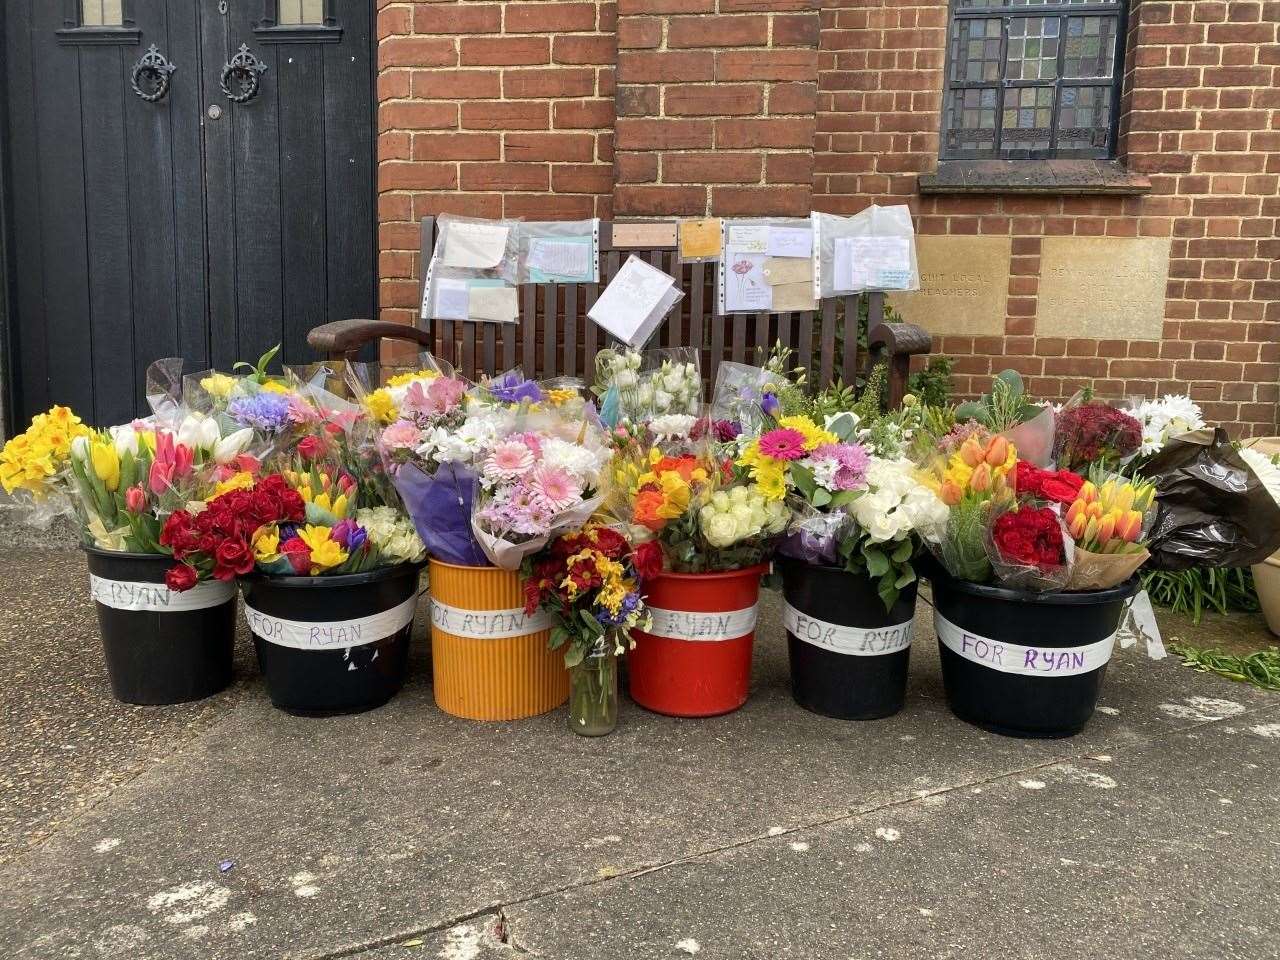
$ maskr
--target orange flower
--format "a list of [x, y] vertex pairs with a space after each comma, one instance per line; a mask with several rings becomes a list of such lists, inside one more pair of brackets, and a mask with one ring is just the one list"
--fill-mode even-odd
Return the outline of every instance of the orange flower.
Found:
[[666, 524], [667, 520], [661, 516], [660, 512], [666, 503], [666, 499], [662, 491], [657, 489], [643, 489], [637, 493], [634, 502], [633, 521], [655, 532], [660, 531]]
[[1009, 442], [1005, 437], [997, 435], [990, 442], [985, 452], [985, 462], [991, 467], [997, 467], [1005, 464], [1009, 451]]

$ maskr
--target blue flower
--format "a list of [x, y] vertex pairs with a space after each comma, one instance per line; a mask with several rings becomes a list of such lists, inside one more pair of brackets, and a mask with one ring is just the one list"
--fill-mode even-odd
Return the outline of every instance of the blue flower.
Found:
[[761, 403], [761, 408], [764, 413], [771, 417], [777, 417], [781, 409], [777, 396], [771, 392], [766, 392], [763, 396]]
[[284, 395], [265, 391], [248, 396], [243, 396], [232, 399], [228, 405], [227, 412], [235, 420], [243, 426], [250, 426], [268, 433], [281, 433], [289, 423], [289, 399]]
[[494, 398], [501, 402], [508, 403], [520, 403], [527, 400], [531, 403], [541, 402], [544, 398], [543, 393], [536, 383], [530, 380], [523, 380], [519, 375], [512, 371], [490, 382], [489, 389]]

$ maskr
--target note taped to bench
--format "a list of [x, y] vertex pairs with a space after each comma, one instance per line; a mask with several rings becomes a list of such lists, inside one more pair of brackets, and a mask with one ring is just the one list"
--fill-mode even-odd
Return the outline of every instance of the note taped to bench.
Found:
[[464, 321], [469, 319], [470, 295], [468, 281], [461, 279], [441, 278], [435, 281], [435, 305], [433, 313], [434, 318], [444, 320]]
[[506, 323], [516, 321], [518, 314], [517, 288], [505, 285], [502, 281], [472, 280], [469, 289], [469, 319], [475, 321], [499, 322]]
[[645, 343], [670, 310], [683, 296], [674, 278], [632, 254], [627, 260], [588, 312], [588, 317], [609, 333], [629, 346], [638, 348]]
[[529, 239], [528, 253], [526, 260], [531, 283], [560, 282], [589, 282], [593, 277], [591, 258], [594, 249], [591, 237], [575, 237], [555, 238], [533, 237]]
[[498, 266], [505, 254], [510, 230], [507, 226], [499, 224], [479, 223], [453, 220], [447, 223], [444, 239], [443, 263], [449, 267], [473, 269], [490, 269]]

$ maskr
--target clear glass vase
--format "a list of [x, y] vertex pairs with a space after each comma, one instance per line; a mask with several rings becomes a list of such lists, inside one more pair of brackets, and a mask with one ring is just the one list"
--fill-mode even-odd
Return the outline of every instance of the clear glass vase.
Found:
[[602, 736], [611, 733], [617, 725], [618, 695], [618, 659], [612, 648], [605, 650], [598, 648], [570, 670], [570, 688], [569, 721], [572, 731], [583, 736]]

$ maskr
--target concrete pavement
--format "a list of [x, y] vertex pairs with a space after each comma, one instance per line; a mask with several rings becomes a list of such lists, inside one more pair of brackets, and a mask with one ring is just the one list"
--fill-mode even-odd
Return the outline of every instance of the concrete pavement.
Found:
[[[270, 706], [242, 636], [239, 681], [229, 692], [202, 704], [173, 708], [131, 708], [110, 700], [78, 555], [26, 552], [0, 560], [0, 662], [3, 670], [0, 943], [13, 958], [425, 958], [463, 960], [523, 954], [564, 960], [607, 958], [1094, 958], [1275, 956], [1280, 936], [1277, 775], [1280, 771], [1280, 700], [1275, 695], [1120, 650], [1109, 670], [1100, 713], [1082, 735], [1067, 741], [1017, 741], [988, 734], [955, 720], [946, 709], [928, 616], [921, 616], [906, 710], [896, 717], [864, 725], [809, 715], [791, 702], [776, 602], [763, 611], [751, 701], [736, 715], [698, 722], [657, 717], [624, 702], [619, 731], [599, 741], [574, 737], [560, 712], [515, 724], [476, 724], [440, 714], [431, 700], [423, 623], [415, 631], [414, 677], [392, 704], [366, 715], [319, 720], [289, 717]], [[1198, 634], [1166, 617], [1166, 631], [1206, 645], [1213, 630], [1262, 638], [1256, 617], [1217, 621]]]

